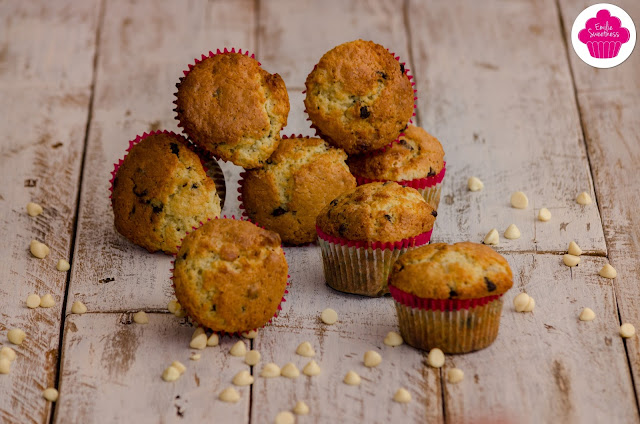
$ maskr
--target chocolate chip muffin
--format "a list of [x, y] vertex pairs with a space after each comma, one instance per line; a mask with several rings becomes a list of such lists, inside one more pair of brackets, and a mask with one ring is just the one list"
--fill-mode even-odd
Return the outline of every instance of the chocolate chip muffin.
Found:
[[356, 187], [356, 183], [345, 162], [347, 155], [342, 149], [332, 147], [322, 139], [297, 137], [282, 140], [276, 150], [261, 169], [247, 171], [241, 189], [243, 204], [249, 217], [255, 222], [279, 234], [284, 242], [292, 244], [300, 244], [312, 242], [316, 239], [315, 221], [318, 214], [329, 202], [342, 193]]
[[200, 325], [218, 332], [236, 333], [251, 330], [265, 325], [277, 312], [286, 288], [288, 268], [278, 234], [261, 228], [249, 222], [229, 219], [216, 219], [205, 224], [185, 237], [175, 260], [174, 267], [174, 281], [176, 297], [189, 316]]
[[176, 105], [177, 118], [185, 132], [194, 143], [208, 150], [218, 157], [248, 169], [260, 167], [276, 148], [280, 140], [280, 130], [286, 125], [289, 111], [289, 98], [284, 82], [279, 74], [270, 74], [261, 68], [259, 63], [253, 58], [243, 54], [231, 52], [212, 55], [197, 62], [177, 84]]
[[462, 242], [451, 245], [440, 243], [424, 246], [402, 255], [395, 263], [389, 279], [389, 287], [396, 304], [401, 334], [408, 344], [426, 350], [437, 347], [448, 353], [462, 353], [484, 348], [490, 345], [497, 337], [502, 306], [502, 295], [512, 287], [512, 272], [506, 259], [487, 246], [469, 242]]
[[306, 79], [306, 90], [305, 107], [310, 119], [322, 136], [333, 144], [344, 149], [349, 154], [358, 154], [378, 149], [396, 140], [412, 116], [414, 107], [414, 91], [404, 68], [386, 48], [371, 41], [356, 40], [338, 46], [326, 53]]
[[429, 242], [436, 214], [432, 208], [415, 189], [404, 187], [394, 182], [378, 182], [362, 185], [341, 195], [324, 208], [318, 216], [316, 223], [323, 260], [325, 277], [328, 285], [337, 290], [346, 292], [371, 296], [380, 296], [388, 292], [387, 279], [391, 267], [400, 254]]
[[118, 232], [134, 243], [152, 252], [161, 250], [167, 253], [175, 254], [180, 241], [188, 231], [206, 221], [220, 216], [220, 200], [217, 194], [214, 181], [207, 177], [198, 155], [193, 151], [184, 137], [168, 132], [157, 132], [141, 137], [138, 143], [133, 146], [118, 168], [113, 181], [112, 203], [114, 215], [114, 223]]

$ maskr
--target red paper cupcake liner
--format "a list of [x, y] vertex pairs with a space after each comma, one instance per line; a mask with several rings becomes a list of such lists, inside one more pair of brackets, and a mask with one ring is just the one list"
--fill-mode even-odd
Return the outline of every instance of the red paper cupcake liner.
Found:
[[471, 299], [442, 299], [422, 298], [406, 292], [390, 284], [389, 285], [389, 290], [394, 300], [403, 305], [413, 308], [417, 308], [425, 310], [450, 311], [455, 311], [463, 309], [468, 309], [486, 305], [491, 302], [500, 298], [503, 294]]
[[[410, 180], [405, 180], [397, 181], [397, 183], [401, 185], [406, 187], [410, 187], [416, 189], [421, 189], [429, 187], [433, 187], [438, 184], [442, 182], [445, 175], [446, 169], [446, 163], [445, 161], [442, 170], [438, 174], [434, 176], [421, 178]], [[384, 182], [388, 180], [371, 179], [354, 175], [356, 179], [357, 185], [361, 185], [374, 182]]]
[[432, 230], [420, 234], [416, 236], [392, 242], [370, 241], [354, 241], [330, 235], [321, 230], [320, 227], [316, 226], [316, 230], [319, 238], [331, 243], [349, 247], [378, 249], [383, 250], [390, 250], [421, 246], [429, 243], [432, 234]]

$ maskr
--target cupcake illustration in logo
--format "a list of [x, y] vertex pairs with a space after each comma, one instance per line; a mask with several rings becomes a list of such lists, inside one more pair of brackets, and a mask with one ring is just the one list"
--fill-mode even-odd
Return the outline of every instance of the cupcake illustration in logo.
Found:
[[616, 57], [620, 51], [621, 46], [630, 40], [630, 32], [628, 28], [623, 27], [621, 21], [618, 17], [611, 15], [610, 11], [606, 9], [602, 9], [597, 12], [596, 16], [587, 20], [585, 27], [578, 33], [578, 39], [588, 47], [591, 57], [599, 59], [608, 59]]

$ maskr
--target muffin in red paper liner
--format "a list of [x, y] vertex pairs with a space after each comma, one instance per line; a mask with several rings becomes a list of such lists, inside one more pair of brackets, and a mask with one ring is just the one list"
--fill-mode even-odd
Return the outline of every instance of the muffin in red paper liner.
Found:
[[287, 287], [288, 267], [278, 234], [259, 227], [248, 221], [222, 218], [208, 221], [185, 237], [175, 258], [173, 270], [173, 281], [176, 297], [190, 318], [198, 324], [215, 332], [230, 333], [239, 333], [262, 327], [277, 315]]
[[199, 156], [192, 145], [183, 136], [167, 131], [157, 131], [150, 133], [146, 133], [130, 141], [126, 156], [114, 165], [111, 182], [111, 200], [116, 230], [132, 242], [152, 252], [160, 250], [175, 255], [180, 240], [188, 230], [202, 221], [218, 217], [221, 211], [220, 202], [214, 181], [208, 176]]
[[347, 162], [359, 185], [377, 181], [394, 181], [404, 186], [411, 187], [419, 191], [430, 205], [437, 211], [441, 195], [442, 183], [446, 169], [446, 163], [444, 159], [444, 151], [440, 142], [420, 127], [409, 125], [397, 143], [378, 151], [356, 156], [350, 156]]
[[178, 124], [195, 144], [210, 151], [217, 157], [247, 169], [257, 168], [262, 166], [276, 148], [280, 140], [280, 131], [286, 125], [290, 106], [288, 95], [284, 82], [279, 74], [271, 74], [261, 68], [260, 63], [246, 52], [225, 49], [197, 59], [176, 85], [177, 89], [175, 102]]
[[421, 247], [403, 255], [396, 261], [389, 279], [389, 290], [395, 302], [401, 335], [408, 344], [423, 350], [438, 348], [447, 353], [463, 353], [482, 349], [490, 345], [497, 338], [502, 307], [502, 295], [512, 287], [512, 272], [505, 258], [486, 245], [468, 242], [452, 244], [437, 243]]
[[321, 249], [326, 282], [330, 287], [344, 292], [369, 296], [381, 296], [388, 293], [387, 279], [393, 264], [400, 255], [419, 246], [429, 242], [435, 218], [433, 209], [415, 189], [401, 186], [394, 182], [378, 182], [359, 186], [335, 199], [321, 211], [316, 220], [319, 245]]
[[344, 149], [349, 155], [370, 152], [388, 145], [396, 140], [414, 114], [415, 104], [415, 89], [408, 71], [395, 55], [382, 46], [371, 41], [356, 40], [339, 45], [325, 54], [308, 76], [305, 83], [306, 88], [305, 109], [318, 135], [336, 146]]

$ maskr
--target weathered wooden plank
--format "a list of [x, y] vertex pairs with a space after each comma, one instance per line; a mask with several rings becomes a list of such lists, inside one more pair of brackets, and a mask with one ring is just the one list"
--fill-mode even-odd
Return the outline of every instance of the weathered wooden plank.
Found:
[[[42, 389], [55, 386], [62, 302], [64, 297], [67, 273], [56, 270], [57, 260], [70, 258], [79, 177], [91, 88], [96, 31], [100, 6], [99, 1], [74, 2], [70, 1], [46, 2], [0, 2], [0, 85], [2, 92], [0, 103], [0, 131], [2, 138], [0, 145], [0, 231], [3, 253], [0, 258], [0, 346], [9, 345], [6, 335], [9, 328], [19, 327], [28, 334], [22, 346], [12, 346], [18, 355], [9, 375], [0, 375], [0, 422], [47, 422], [51, 406], [42, 396]], [[56, 302], [55, 308], [29, 310], [24, 303], [29, 293], [52, 294]], [[38, 239], [50, 246], [51, 254], [43, 260], [35, 259], [28, 250], [31, 239]], [[28, 217], [25, 207], [30, 200], [44, 206], [44, 213], [37, 217]]]
[[[442, 141], [447, 157], [447, 173], [433, 240], [450, 242], [463, 240], [482, 241], [487, 232], [494, 227], [502, 234], [510, 224], [515, 223], [523, 233], [519, 240], [501, 240], [499, 251], [565, 251], [572, 238], [587, 252], [603, 255], [607, 252], [597, 205], [582, 207], [574, 201], [581, 191], [593, 192], [591, 179], [563, 41], [558, 35], [560, 30], [554, 1], [470, 2], [460, 0], [448, 2], [410, 2], [408, 13], [416, 81], [418, 89], [418, 115], [423, 126]], [[525, 210], [512, 209], [509, 203], [511, 192], [525, 191], [529, 198], [529, 208]], [[467, 179], [474, 174], [486, 183], [483, 191], [474, 193], [467, 190]], [[552, 212], [552, 220], [546, 223], [535, 220], [540, 207], [547, 207]]]

